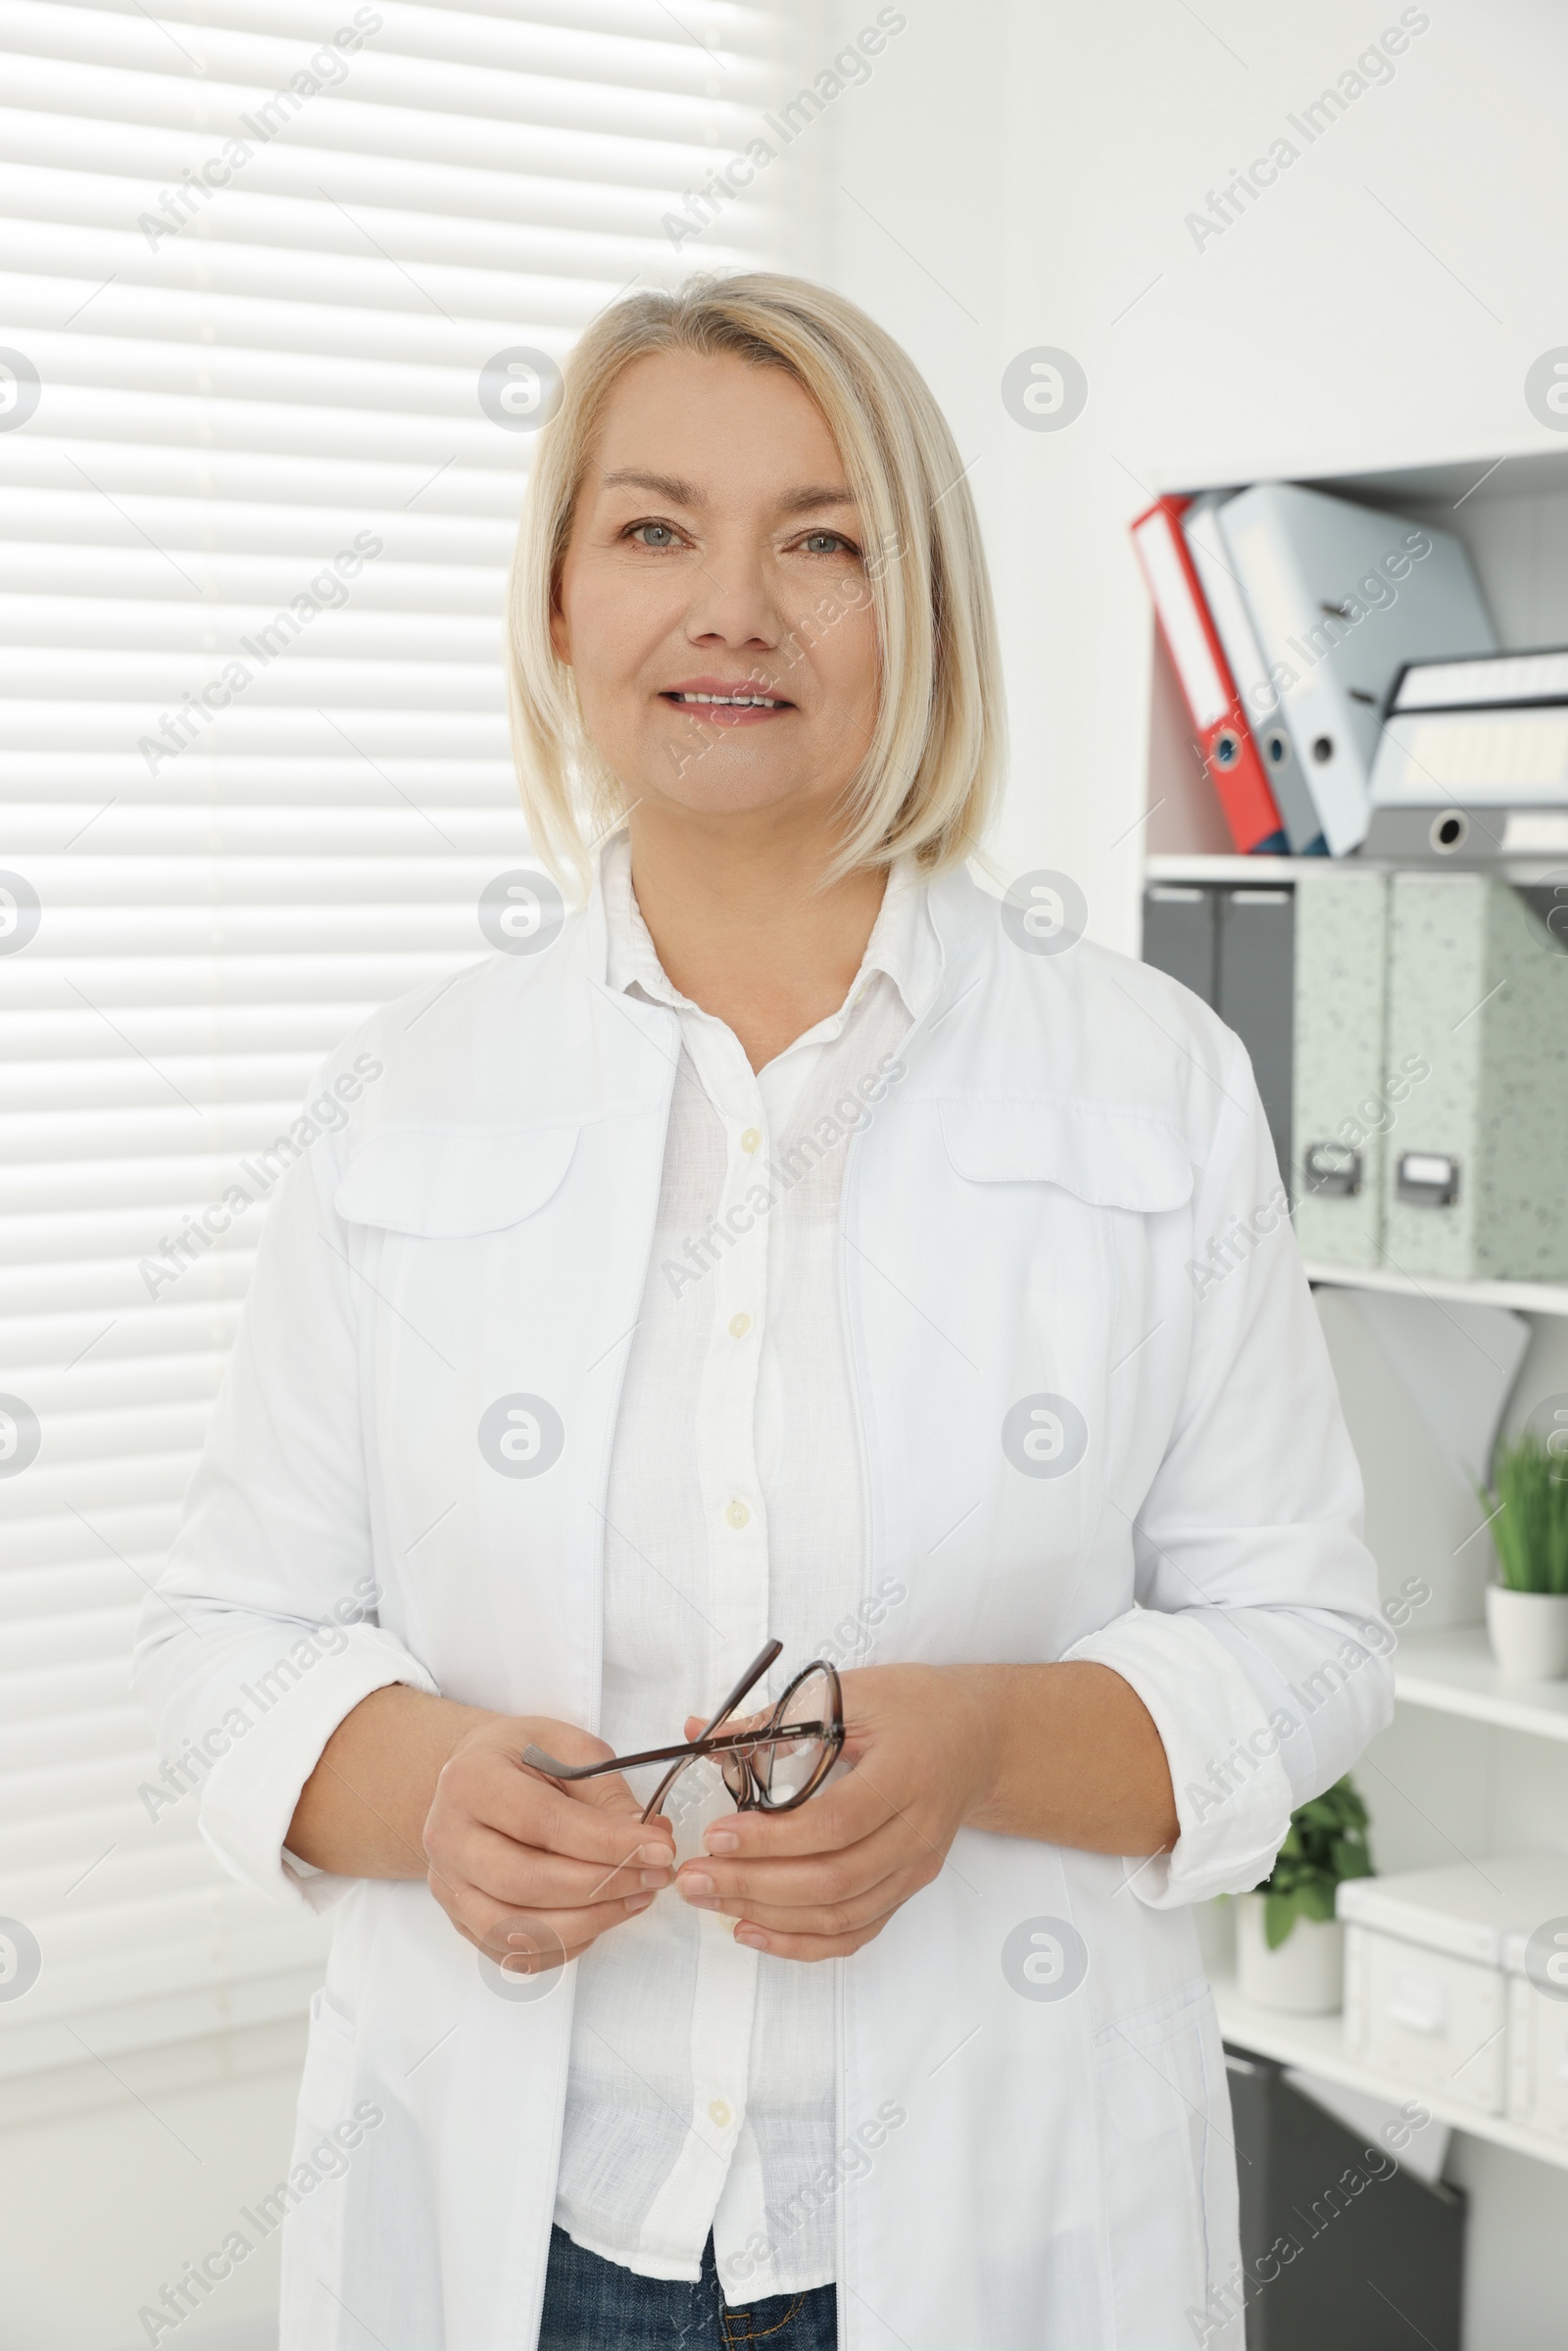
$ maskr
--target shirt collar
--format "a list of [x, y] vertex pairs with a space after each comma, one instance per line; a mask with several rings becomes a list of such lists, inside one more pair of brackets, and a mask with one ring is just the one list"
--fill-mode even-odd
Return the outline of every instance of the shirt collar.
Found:
[[[911, 857], [900, 857], [890, 865], [883, 901], [858, 970], [837, 1017], [847, 1016], [878, 972], [885, 973], [897, 989], [911, 1019], [917, 1019], [933, 998], [942, 972], [942, 954], [930, 913], [927, 880]], [[622, 994], [637, 986], [651, 1000], [678, 1009], [693, 1008], [664, 973], [632, 888], [629, 842], [619, 833], [602, 851], [601, 881], [606, 926], [608, 985]]]

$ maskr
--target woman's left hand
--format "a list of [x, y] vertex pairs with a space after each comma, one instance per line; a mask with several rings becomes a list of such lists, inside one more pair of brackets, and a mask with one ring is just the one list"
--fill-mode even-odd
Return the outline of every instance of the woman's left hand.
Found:
[[[720, 1817], [705, 1833], [706, 1855], [682, 1866], [674, 1882], [686, 1901], [737, 1919], [736, 1941], [780, 1956], [810, 1961], [853, 1952], [875, 1936], [898, 1908], [939, 1874], [956, 1832], [986, 1799], [995, 1772], [993, 1718], [968, 1668], [900, 1665], [853, 1670], [842, 1675], [845, 1735], [841, 1770], [819, 1793], [790, 1812], [746, 1811]], [[705, 1726], [693, 1716], [685, 1734], [695, 1738]]]

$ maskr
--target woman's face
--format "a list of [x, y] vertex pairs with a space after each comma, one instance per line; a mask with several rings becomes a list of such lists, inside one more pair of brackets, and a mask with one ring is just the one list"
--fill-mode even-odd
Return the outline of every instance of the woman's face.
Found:
[[878, 669], [876, 628], [859, 523], [825, 418], [806, 391], [783, 369], [727, 357], [654, 354], [628, 367], [607, 401], [589, 457], [564, 566], [552, 634], [557, 653], [572, 666], [586, 726], [598, 751], [631, 797], [655, 810], [723, 814], [771, 809], [823, 822], [863, 758], [875, 723]]

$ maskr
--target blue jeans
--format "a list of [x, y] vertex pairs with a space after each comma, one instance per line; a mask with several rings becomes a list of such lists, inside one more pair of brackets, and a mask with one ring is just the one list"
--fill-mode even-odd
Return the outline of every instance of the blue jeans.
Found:
[[766, 2341], [768, 2351], [837, 2351], [836, 2289], [830, 2284], [801, 2293], [770, 2296], [739, 2309], [726, 2305], [716, 2275], [711, 2234], [706, 2243], [699, 2282], [652, 2279], [580, 2248], [558, 2225], [553, 2229], [538, 2351], [726, 2351]]

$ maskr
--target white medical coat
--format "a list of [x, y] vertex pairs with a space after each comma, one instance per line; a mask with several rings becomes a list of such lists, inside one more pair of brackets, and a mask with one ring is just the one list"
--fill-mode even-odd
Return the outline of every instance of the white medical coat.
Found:
[[[1126, 1677], [1164, 1739], [1182, 1829], [1171, 1853], [1143, 1863], [960, 1829], [943, 1872], [836, 1972], [839, 2160], [833, 2178], [841, 2351], [1240, 2351], [1241, 2326], [1216, 2323], [1237, 2255], [1237, 2183], [1223, 2054], [1189, 1905], [1266, 1876], [1294, 1806], [1341, 1776], [1392, 1712], [1392, 1683], [1355, 1467], [1245, 1051], [1204, 1006], [1162, 974], [1083, 942], [1054, 955], [1016, 945], [995, 901], [959, 872], [931, 887], [944, 978], [848, 1146], [841, 1212], [842, 1303], [863, 1459], [865, 1585], [908, 1588], [878, 1627], [881, 1662], [1100, 1660]], [[332, 1906], [336, 1932], [304, 2069], [297, 2160], [356, 2111], [380, 2116], [286, 2221], [283, 2351], [533, 2351], [545, 2280], [573, 1994], [570, 1967], [513, 1997], [421, 1884], [303, 1875], [281, 1850], [296, 1798], [332, 1728], [372, 1689], [399, 1680], [481, 1707], [598, 1723], [604, 1501], [621, 1369], [647, 1268], [678, 1039], [674, 1012], [609, 993], [598, 890], [544, 953], [501, 955], [377, 1013], [330, 1063], [314, 1100], [358, 1095], [281, 1183], [174, 1560], [146, 1615], [137, 1673], [169, 1752], [207, 1737], [202, 1831], [231, 1870], [283, 1902]], [[487, 1407], [524, 1395], [560, 1415], [561, 1450], [542, 1475], [496, 1474], [477, 1438]], [[371, 1620], [336, 1629], [354, 1588], [378, 1593]]]

